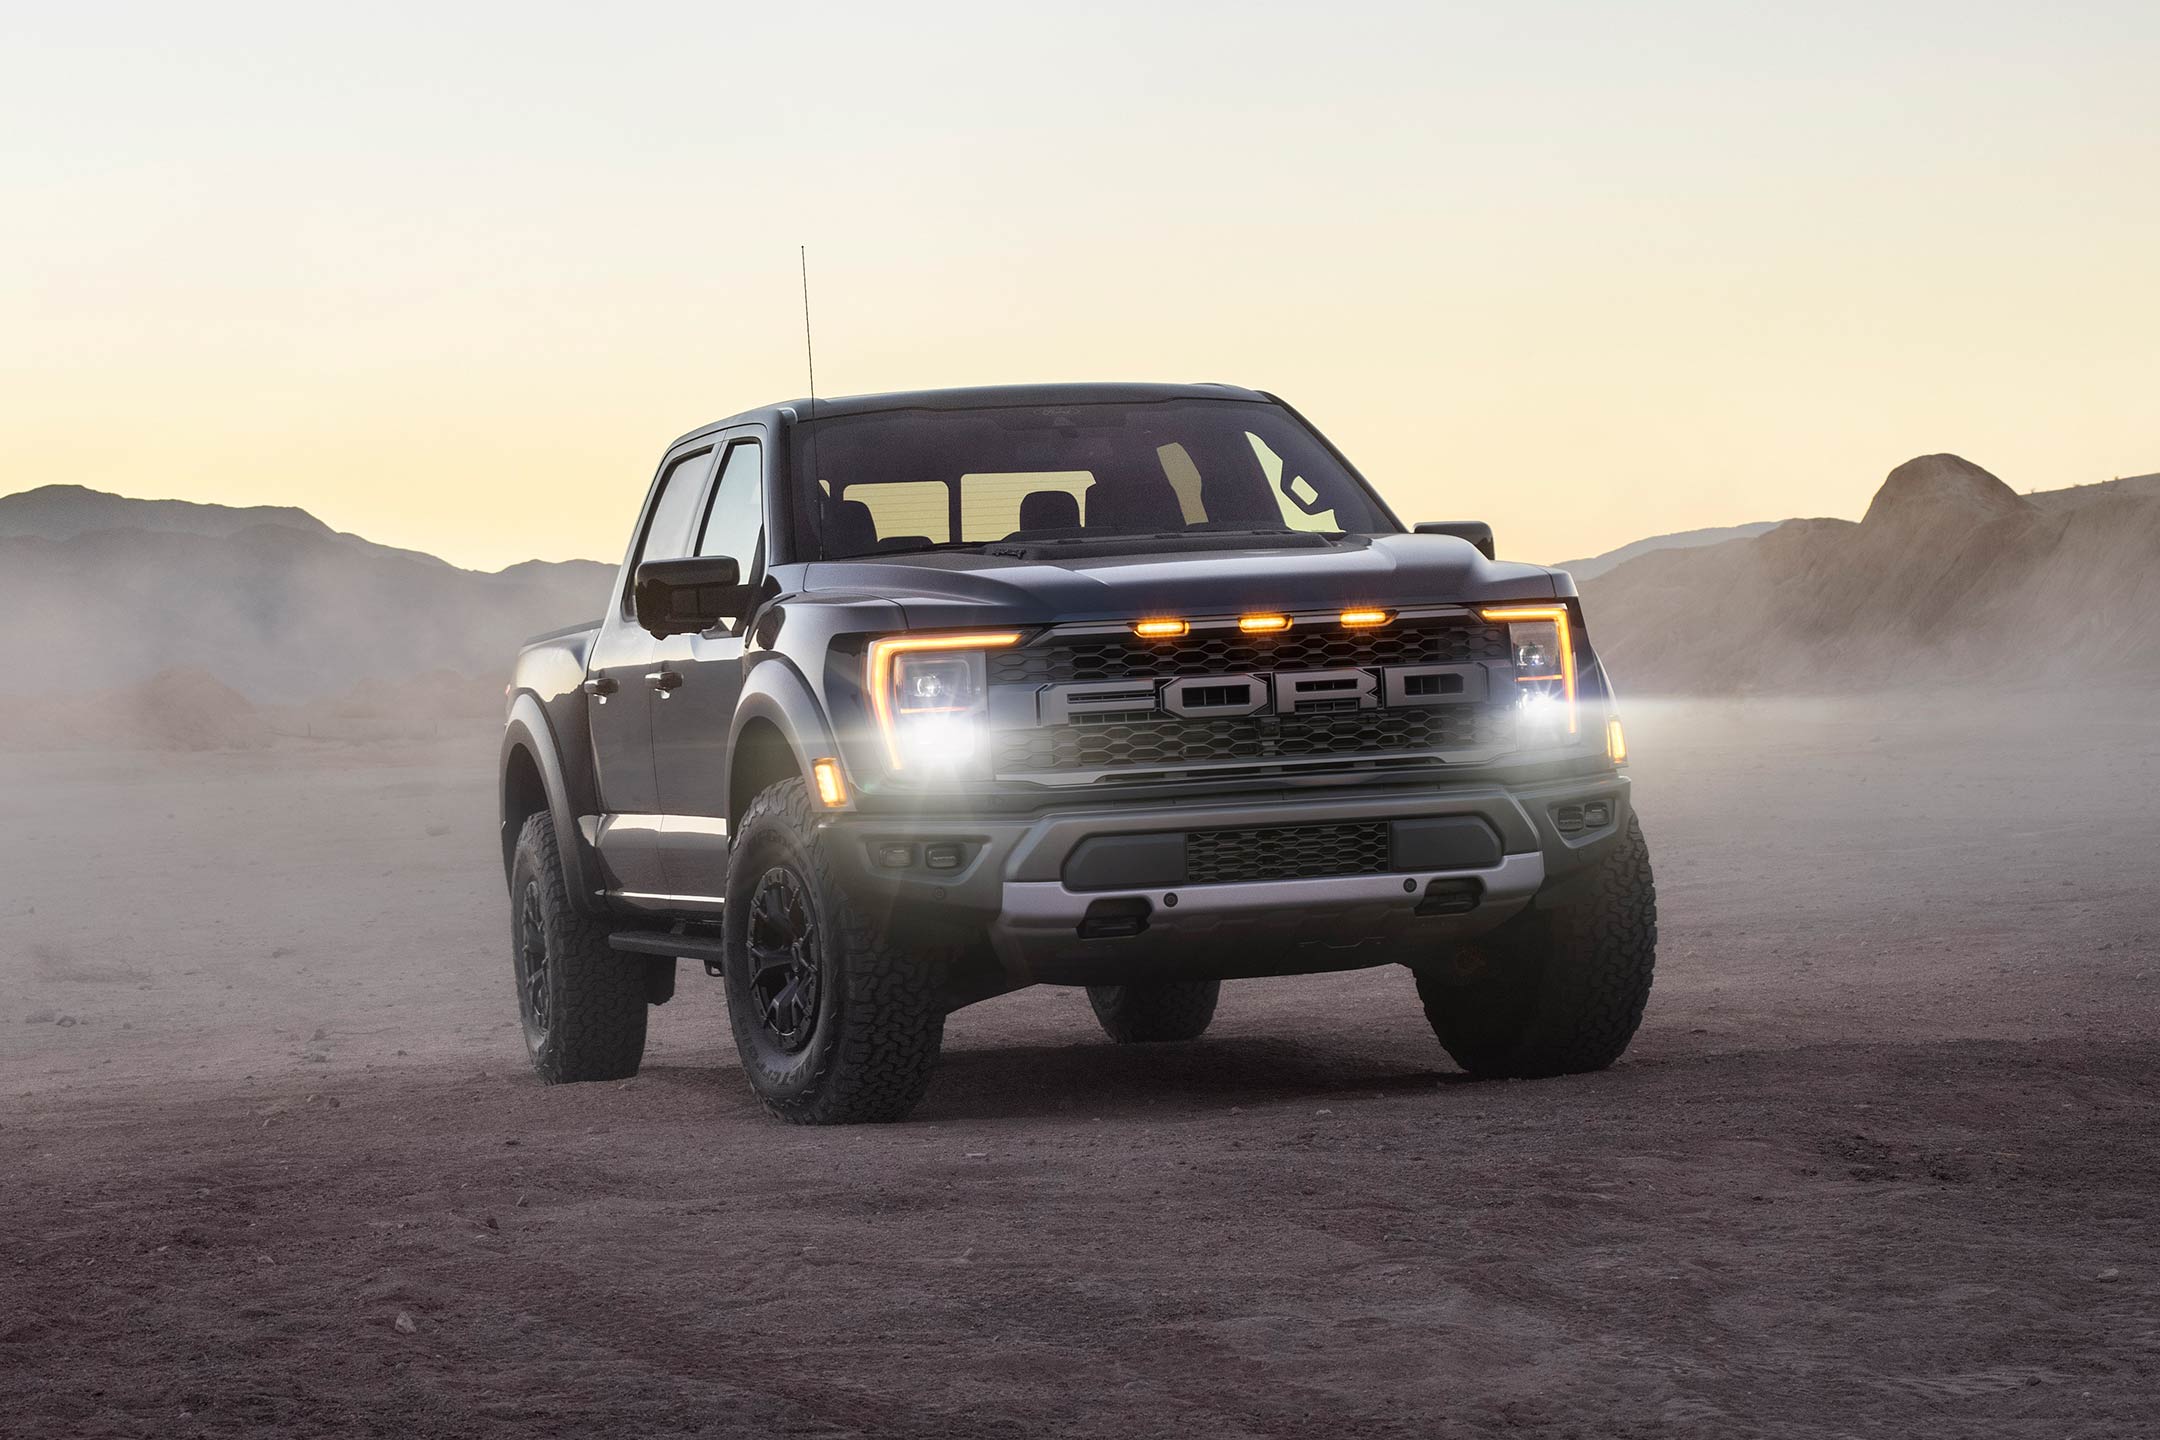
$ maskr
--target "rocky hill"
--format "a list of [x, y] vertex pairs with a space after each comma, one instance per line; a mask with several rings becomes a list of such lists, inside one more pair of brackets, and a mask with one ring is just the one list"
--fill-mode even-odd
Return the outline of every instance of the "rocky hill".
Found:
[[1664, 534], [1645, 538], [1595, 556], [1559, 562], [1557, 568], [1568, 570], [1579, 584], [1597, 578], [1637, 556], [1661, 550], [1702, 548], [1738, 539], [1752, 538], [1774, 529], [1779, 522], [1765, 521], [1733, 526], [1714, 527]]
[[1583, 587], [1596, 641], [1626, 693], [1661, 694], [1828, 691], [1943, 684], [2006, 687], [2151, 683], [2160, 679], [2160, 499], [2127, 487], [2065, 503], [2020, 495], [1987, 471], [1956, 455], [1930, 455], [1892, 470], [1861, 521], [1792, 520], [1761, 536], [1702, 549], [1661, 551], [1632, 559]]
[[304, 511], [278, 507], [250, 509], [126, 499], [72, 486], [0, 497], [0, 635], [17, 689], [95, 692], [136, 684], [170, 669], [201, 673], [259, 703], [292, 704], [347, 692], [358, 682], [444, 669], [479, 678], [505, 675], [518, 642], [534, 633], [595, 616], [603, 609], [614, 569], [594, 562], [531, 562], [494, 574], [459, 569], [436, 558], [336, 533]]

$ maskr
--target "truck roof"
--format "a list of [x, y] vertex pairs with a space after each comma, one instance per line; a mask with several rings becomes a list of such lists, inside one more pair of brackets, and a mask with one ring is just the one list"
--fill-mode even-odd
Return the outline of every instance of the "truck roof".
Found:
[[1094, 382], [979, 386], [915, 390], [851, 396], [803, 398], [758, 407], [700, 426], [677, 439], [676, 443], [745, 422], [790, 423], [796, 420], [907, 409], [953, 409], [1095, 403], [1141, 403], [1185, 399], [1213, 399], [1270, 402], [1272, 397], [1251, 389], [1219, 383], [1192, 384]]

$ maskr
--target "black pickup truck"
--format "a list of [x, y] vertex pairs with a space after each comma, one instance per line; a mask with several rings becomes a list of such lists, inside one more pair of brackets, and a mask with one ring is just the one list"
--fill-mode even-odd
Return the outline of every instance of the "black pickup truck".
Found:
[[745, 1076], [772, 1112], [805, 1123], [897, 1120], [924, 1094], [954, 1009], [1036, 982], [1079, 986], [1116, 1042], [1191, 1041], [1210, 1024], [1222, 979], [1408, 965], [1438, 1041], [1472, 1075], [1535, 1076], [1599, 1069], [1619, 1057], [1639, 1024], [1653, 976], [1656, 900], [1612, 698], [1567, 573], [1494, 560], [1489, 528], [1472, 522], [1403, 526], [1343, 455], [1274, 396], [1221, 385], [1059, 385], [931, 391], [772, 405], [697, 429], [668, 448], [639, 517], [603, 620], [530, 641], [517, 660], [501, 754], [502, 856], [511, 892], [518, 1001], [533, 1066], [547, 1082], [623, 1078], [641, 1064], [649, 1006], [670, 999], [683, 957], [721, 978]]

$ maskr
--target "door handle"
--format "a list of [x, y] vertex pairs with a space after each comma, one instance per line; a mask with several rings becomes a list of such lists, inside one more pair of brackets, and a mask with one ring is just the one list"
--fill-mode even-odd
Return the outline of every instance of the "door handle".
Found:
[[646, 674], [645, 679], [652, 689], [665, 693], [679, 687], [683, 682], [683, 676], [677, 671], [663, 669]]
[[618, 680], [607, 676], [597, 676], [585, 680], [581, 687], [584, 693], [593, 697], [602, 697], [616, 693], [620, 689]]

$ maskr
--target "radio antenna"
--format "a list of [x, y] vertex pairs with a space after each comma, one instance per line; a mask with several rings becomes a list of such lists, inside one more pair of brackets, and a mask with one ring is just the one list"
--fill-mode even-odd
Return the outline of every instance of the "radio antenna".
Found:
[[809, 382], [809, 406], [811, 418], [815, 415], [815, 383], [814, 350], [812, 339], [810, 293], [807, 275], [807, 255], [806, 246], [799, 246], [805, 328], [805, 343]]

